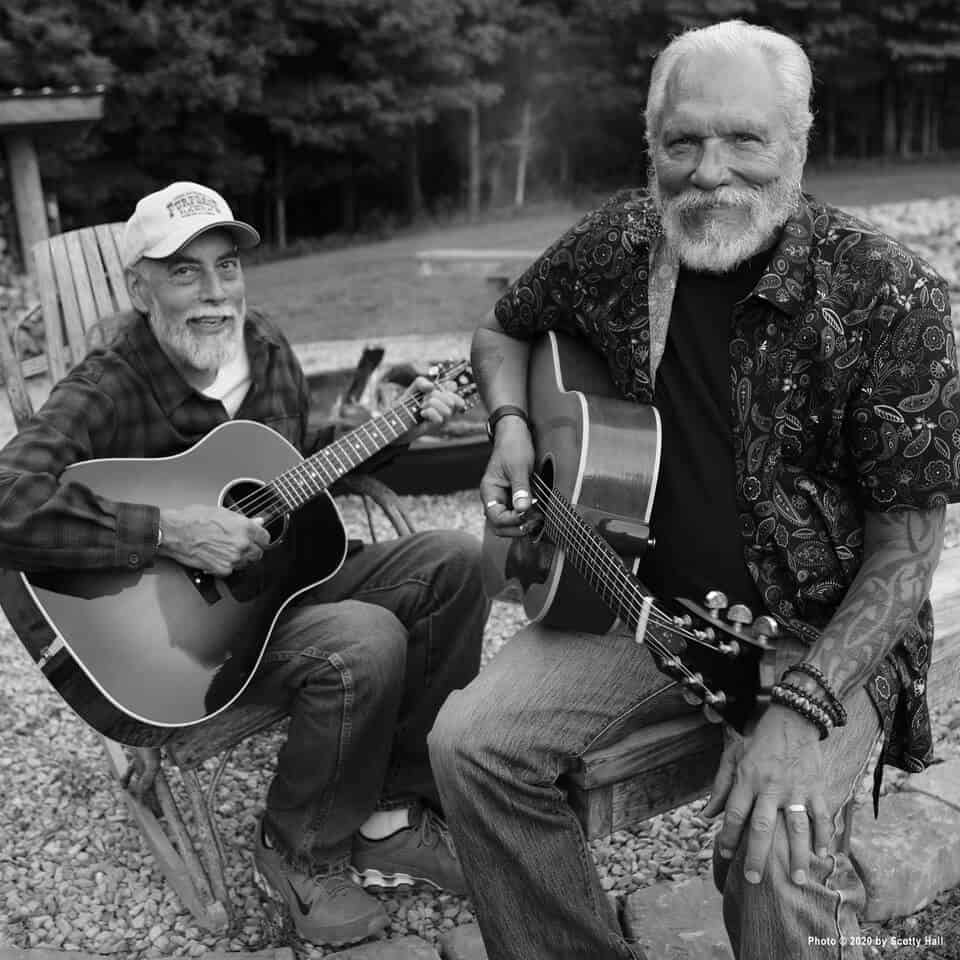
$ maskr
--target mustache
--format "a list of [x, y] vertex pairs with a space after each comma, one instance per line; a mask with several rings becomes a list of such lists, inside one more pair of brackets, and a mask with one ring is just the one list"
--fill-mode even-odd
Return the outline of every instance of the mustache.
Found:
[[697, 190], [688, 190], [669, 199], [666, 205], [681, 214], [696, 211], [708, 210], [720, 207], [735, 206], [752, 206], [760, 199], [761, 193], [760, 189], [740, 187], [722, 186], [708, 192]]

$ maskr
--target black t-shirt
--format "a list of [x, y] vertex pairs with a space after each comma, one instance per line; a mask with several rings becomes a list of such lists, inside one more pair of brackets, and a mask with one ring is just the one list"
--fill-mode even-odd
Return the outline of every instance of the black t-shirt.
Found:
[[760, 254], [727, 274], [710, 274], [680, 269], [664, 353], [656, 375], [654, 402], [662, 419], [661, 465], [652, 514], [652, 531], [657, 543], [643, 558], [638, 574], [642, 582], [663, 601], [681, 595], [701, 604], [708, 590], [717, 589], [726, 593], [731, 603], [745, 602], [756, 615], [764, 611], [761, 597], [746, 566], [735, 494], [735, 468], [731, 436], [731, 392], [729, 350], [730, 321], [735, 305], [749, 294], [762, 274], [769, 254]]

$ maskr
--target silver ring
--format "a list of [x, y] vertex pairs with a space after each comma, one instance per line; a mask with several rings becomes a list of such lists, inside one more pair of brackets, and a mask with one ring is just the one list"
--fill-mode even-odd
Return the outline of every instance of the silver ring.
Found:
[[487, 501], [485, 505], [485, 510], [488, 511], [493, 507], [499, 504], [499, 501], [495, 499], [490, 499], [492, 500]]
[[792, 803], [787, 806], [786, 809], [788, 812], [795, 813], [801, 813], [805, 815], [807, 814], [807, 808], [805, 804], [799, 803]]

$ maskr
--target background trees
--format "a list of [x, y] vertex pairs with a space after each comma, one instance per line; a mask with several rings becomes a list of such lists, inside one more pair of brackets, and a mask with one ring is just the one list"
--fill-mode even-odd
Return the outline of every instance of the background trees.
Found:
[[645, 175], [642, 108], [652, 57], [670, 35], [690, 26], [734, 16], [786, 30], [803, 42], [815, 65], [817, 117], [811, 151], [813, 162], [832, 163], [853, 159], [935, 157], [960, 147], [960, 13], [957, 0], [597, 0], [188, 0], [6, 0], [0, 12], [0, 89], [108, 85], [104, 121], [82, 136], [43, 145], [44, 181], [58, 199], [64, 227], [127, 216], [137, 195], [173, 179], [200, 179], [225, 191], [240, 213], [263, 225], [268, 238], [282, 246], [291, 238], [378, 228], [462, 210], [475, 218], [486, 206], [507, 207], [641, 180]]

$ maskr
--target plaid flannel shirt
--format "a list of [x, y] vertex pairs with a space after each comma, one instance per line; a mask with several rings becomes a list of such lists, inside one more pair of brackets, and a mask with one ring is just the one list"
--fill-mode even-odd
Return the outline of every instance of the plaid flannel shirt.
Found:
[[[116, 457], [151, 458], [174, 455], [186, 450], [229, 417], [221, 402], [204, 396], [189, 386], [166, 356], [142, 315], [133, 315], [110, 346], [92, 352], [59, 382], [33, 420], [0, 451], [0, 566], [26, 570], [108, 567], [140, 568], [153, 562], [158, 534], [159, 508], [153, 505], [115, 501], [99, 496], [81, 484], [59, 481], [62, 473], [69, 465], [85, 460]], [[308, 438], [309, 389], [298, 359], [283, 334], [262, 316], [250, 310], [245, 327], [246, 345], [250, 359], [251, 385], [235, 418], [258, 421], [276, 430], [304, 454], [328, 437]]]

